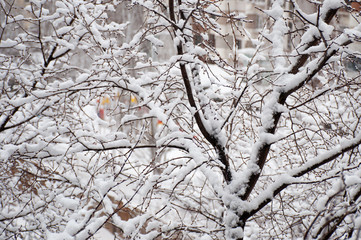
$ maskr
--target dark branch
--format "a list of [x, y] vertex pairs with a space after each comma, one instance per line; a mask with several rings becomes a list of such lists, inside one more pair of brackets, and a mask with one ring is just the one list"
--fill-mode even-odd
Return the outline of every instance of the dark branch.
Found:
[[[202, 134], [207, 140], [215, 149], [218, 155], [218, 159], [221, 161], [224, 166], [222, 170], [223, 175], [227, 183], [232, 182], [232, 175], [230, 169], [229, 162], [227, 156], [225, 152], [225, 147], [220, 143], [218, 139], [214, 134], [210, 134], [206, 128], [204, 124], [192, 92], [192, 88], [189, 77], [187, 72], [185, 63], [180, 62], [180, 66], [182, 78], [185, 86], [187, 96], [190, 106], [195, 109], [194, 117], [199, 128]], [[169, 0], [169, 11], [171, 20], [175, 23], [176, 22], [174, 10], [174, 0]], [[177, 44], [177, 54], [180, 56], [184, 54], [183, 49], [181, 44]], [[184, 15], [181, 11], [180, 15], [182, 20], [186, 20]]]
[[[256, 163], [260, 170], [261, 171], [254, 172], [249, 179], [249, 181], [244, 194], [240, 196], [242, 200], [248, 199], [256, 184], [261, 174], [270, 150], [272, 143], [263, 143], [258, 150], [258, 153], [256, 157]], [[326, 64], [329, 59], [337, 53], [337, 50], [330, 51], [326, 50], [322, 59], [319, 63], [317, 68], [315, 68], [312, 72], [308, 74], [306, 78], [297, 85], [285, 92], [281, 92], [278, 98], [277, 103], [283, 106], [290, 95], [298, 90], [302, 87], [314, 77]], [[294, 75], [300, 72], [302, 67], [306, 64], [307, 60], [311, 57], [311, 54], [302, 54], [298, 59], [291, 69], [288, 74]], [[273, 122], [273, 126], [267, 129], [265, 129], [265, 133], [274, 134], [275, 132], [282, 113], [275, 111], [274, 110], [272, 118]], [[338, 9], [331, 9], [325, 16], [324, 22], [329, 23], [335, 15]], [[309, 49], [319, 43], [320, 37], [314, 36], [313, 40], [312, 40], [307, 44], [305, 49]], [[346, 42], [344, 45], [351, 43], [352, 42]]]

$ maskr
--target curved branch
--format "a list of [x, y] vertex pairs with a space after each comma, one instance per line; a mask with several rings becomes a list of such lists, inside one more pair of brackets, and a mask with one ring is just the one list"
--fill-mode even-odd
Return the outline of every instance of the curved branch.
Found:
[[[190, 105], [194, 110], [194, 117], [199, 128], [202, 134], [207, 140], [215, 149], [218, 155], [218, 159], [221, 161], [224, 166], [222, 170], [223, 175], [227, 183], [230, 183], [232, 180], [232, 176], [228, 159], [226, 155], [225, 148], [216, 136], [208, 131], [205, 126], [198, 107], [194, 98], [190, 81], [186, 68], [186, 65], [180, 61], [180, 67], [182, 78], [184, 83], [187, 96]], [[169, 8], [170, 18], [174, 23], [176, 22], [174, 10], [174, 0], [169, 0]], [[181, 43], [177, 45], [177, 55], [184, 55], [183, 49]], [[182, 20], [186, 20], [184, 15], [181, 11], [180, 17], [181, 15]]]
[[[275, 95], [276, 99], [275, 104], [280, 104], [278, 105], [284, 106], [288, 97], [302, 87], [314, 77], [327, 63], [330, 58], [336, 54], [338, 49], [335, 48], [333, 49], [328, 48], [320, 58], [317, 65], [308, 73], [306, 75], [298, 84], [292, 85], [287, 89], [286, 88], [275, 91]], [[256, 184], [261, 174], [270, 150], [272, 144], [261, 140], [257, 143], [259, 144], [255, 154], [255, 159], [252, 167], [254, 170], [254, 165], [258, 167], [257, 171], [252, 171], [250, 177], [249, 177], [247, 186], [244, 193], [240, 196], [242, 200], [248, 199]], [[309, 54], [302, 54], [296, 61], [288, 73], [290, 76], [298, 74], [302, 72], [302, 68], [306, 63], [311, 56], [310, 52]], [[277, 128], [280, 119], [283, 113], [274, 109], [269, 109], [271, 112], [271, 117], [272, 123], [270, 127], [267, 127], [263, 130], [265, 134], [274, 134]], [[329, 23], [335, 15], [338, 9], [329, 9], [329, 12], [326, 13], [323, 20], [327, 23]], [[314, 35], [312, 40], [311, 40], [306, 44], [305, 49], [309, 49], [319, 43], [320, 37]], [[344, 47], [352, 42], [349, 39], [342, 44]], [[275, 106], [271, 106], [272, 108]]]
[[[244, 221], [255, 214], [273, 200], [273, 198], [289, 186], [295, 182], [295, 178], [299, 178], [312, 171], [334, 160], [345, 153], [354, 149], [361, 145], [361, 132], [357, 137], [344, 143], [337, 148], [331, 150], [319, 156], [308, 162], [304, 165], [295, 170], [284, 178], [281, 179], [270, 186], [266, 191], [269, 192], [268, 197], [259, 201], [256, 199], [254, 200], [256, 207], [248, 212], [243, 213], [240, 218]], [[260, 193], [259, 196], [263, 196]]]

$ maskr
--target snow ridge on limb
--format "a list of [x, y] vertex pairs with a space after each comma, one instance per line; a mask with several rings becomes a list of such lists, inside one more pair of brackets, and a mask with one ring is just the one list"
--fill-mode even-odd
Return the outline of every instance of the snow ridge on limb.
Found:
[[[229, 162], [226, 155], [224, 143], [223, 144], [218, 135], [221, 133], [219, 127], [216, 129], [210, 129], [206, 127], [204, 116], [203, 118], [200, 109], [197, 105], [195, 99], [193, 95], [193, 89], [191, 84], [191, 80], [188, 72], [184, 63], [180, 62], [180, 67], [182, 78], [183, 79], [189, 103], [192, 108], [194, 108], [194, 117], [199, 128], [202, 134], [207, 140], [215, 149], [218, 155], [218, 159], [223, 165], [222, 173], [226, 182], [228, 183], [232, 181], [232, 174], [230, 168]], [[174, 23], [176, 22], [174, 10], [174, 0], [169, 0], [169, 6], [170, 18]], [[183, 47], [181, 43], [176, 45], [178, 55], [182, 56], [184, 53]], [[182, 39], [187, 42], [187, 37], [181, 32], [179, 36], [177, 29], [174, 29], [174, 34], [178, 37]], [[180, 19], [185, 22], [188, 20], [182, 10], [180, 10]], [[195, 73], [195, 78], [198, 70], [193, 69], [192, 73]], [[196, 66], [193, 67], [196, 68]]]
[[252, 209], [244, 212], [241, 218], [246, 219], [250, 216], [252, 216], [273, 200], [273, 198], [290, 185], [297, 182], [299, 178], [312, 171], [334, 160], [343, 154], [352, 150], [356, 148], [361, 145], [361, 132], [354, 139], [348, 140], [344, 140], [344, 142], [337, 147], [311, 160], [310, 160], [303, 165], [297, 168], [292, 170], [289, 174], [285, 174], [279, 177], [277, 181], [275, 182], [265, 190], [252, 200]]
[[[311, 53], [299, 55], [290, 67], [288, 73], [282, 73], [277, 83], [282, 86], [275, 88], [271, 98], [265, 107], [262, 114], [262, 122], [263, 126], [260, 129], [260, 136], [267, 134], [275, 134], [278, 123], [284, 110], [283, 106], [290, 95], [299, 89], [312, 79], [312, 77], [322, 69], [332, 56], [334, 56], [337, 52], [339, 45], [344, 46], [350, 44], [351, 40], [347, 40], [330, 48], [326, 49], [324, 54], [317, 59], [308, 64], [303, 68], [307, 61], [311, 57]], [[249, 165], [246, 179], [241, 180], [247, 182], [247, 187], [241, 197], [244, 200], [248, 199], [257, 182], [265, 163], [272, 144], [267, 142], [269, 140], [261, 138], [255, 145], [254, 147]], [[337, 11], [343, 5], [337, 5], [338, 7], [332, 5], [328, 8], [327, 4], [323, 4], [322, 9], [324, 13], [321, 17], [325, 23], [329, 23], [335, 15]], [[321, 38], [318, 33], [314, 33], [310, 39], [309, 37], [307, 42], [302, 43], [303, 49], [308, 49], [320, 43]]]
[[[342, 1], [319, 1], [313, 5], [316, 14], [306, 14], [296, 6], [288, 8], [289, 1], [276, 0], [270, 11], [263, 11], [270, 17], [264, 24], [264, 31], [255, 41], [255, 33], [243, 29], [261, 19], [252, 15], [253, 23], [228, 11], [233, 8], [231, 0], [228, 8], [220, 1], [161, 1], [137, 0], [116, 6], [119, 1], [31, 1], [39, 6], [42, 2], [54, 7], [48, 11], [60, 14], [55, 20], [35, 8], [37, 17], [55, 29], [38, 37], [25, 33], [1, 46], [19, 50], [21, 42], [27, 47], [44, 45], [46, 51], [28, 58], [34, 62], [23, 63], [5, 55], [0, 72], [7, 79], [0, 83], [1, 94], [0, 109], [4, 109], [0, 122], [15, 108], [20, 108], [0, 131], [0, 158], [3, 162], [0, 172], [6, 177], [1, 178], [1, 204], [6, 207], [0, 213], [0, 236], [11, 237], [15, 231], [22, 238], [38, 234], [39, 238], [88, 238], [111, 222], [116, 238], [149, 239], [239, 239], [255, 236], [260, 239], [299, 238], [309, 228], [309, 236], [316, 236], [328, 216], [334, 213], [330, 199], [339, 207], [348, 204], [348, 194], [354, 199], [359, 198], [358, 186], [360, 182], [359, 158], [360, 98], [359, 80], [349, 76], [360, 75], [357, 71], [347, 72], [348, 59], [356, 61], [358, 55], [346, 44], [359, 38], [359, 28], [339, 30], [329, 22], [327, 15], [342, 5]], [[335, 182], [343, 184], [346, 194], [328, 191]], [[44, 63], [55, 45], [59, 47], [42, 75]], [[91, 58], [85, 67], [71, 64], [86, 57]], [[230, 22], [233, 30], [226, 33], [218, 26]], [[118, 215], [124, 211], [134, 216], [127, 220]], [[73, 13], [78, 13], [72, 26], [67, 26]], [[65, 42], [64, 35], [76, 40], [85, 33], [82, 39]], [[321, 81], [317, 88], [311, 85], [314, 79]], [[240, 49], [256, 43], [257, 48]], [[230, 48], [224, 52], [219, 42]], [[343, 222], [355, 219], [355, 213]], [[343, 217], [344, 211], [333, 216]], [[138, 13], [147, 15], [135, 19]], [[13, 75], [18, 84], [12, 85]], [[25, 19], [18, 15], [16, 22]], [[27, 57], [24, 51], [20, 56]]]

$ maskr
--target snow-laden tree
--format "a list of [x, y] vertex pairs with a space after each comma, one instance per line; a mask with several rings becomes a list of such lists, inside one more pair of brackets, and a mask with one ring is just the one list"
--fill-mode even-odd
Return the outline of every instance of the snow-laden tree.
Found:
[[[358, 22], [357, 1], [330, 0], [310, 1], [311, 11], [298, 5], [298, 1], [275, 0], [258, 12], [265, 18], [264, 27], [256, 39], [247, 29], [251, 21], [246, 15], [232, 11], [230, 2], [197, 0], [175, 0], [93, 1], [74, 0], [42, 1], [0, 0], [0, 74], [1, 78], [0, 113], [0, 239], [91, 239], [103, 228], [110, 230], [116, 239], [292, 239], [301, 238], [334, 239], [359, 238], [361, 225], [360, 207], [361, 177], [359, 146], [361, 142], [361, 91], [359, 42], [361, 37], [361, 26]], [[253, 45], [252, 49], [237, 49], [237, 36], [244, 36]], [[210, 35], [228, 46], [228, 55], [221, 54]], [[342, 17], [355, 20], [355, 26], [339, 27]], [[233, 30], [225, 34], [221, 29], [226, 23]]]

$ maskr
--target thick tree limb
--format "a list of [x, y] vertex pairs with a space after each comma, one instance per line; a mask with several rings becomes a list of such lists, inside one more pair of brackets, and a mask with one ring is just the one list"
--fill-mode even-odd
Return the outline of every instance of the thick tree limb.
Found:
[[[182, 78], [184, 83], [189, 104], [195, 110], [194, 117], [199, 128], [202, 134], [207, 140], [215, 149], [218, 155], [218, 158], [223, 165], [222, 171], [225, 181], [229, 184], [232, 180], [232, 175], [231, 173], [228, 159], [226, 155], [225, 148], [219, 140], [214, 133], [210, 133], [206, 128], [203, 122], [202, 116], [200, 114], [199, 108], [196, 103], [195, 99], [193, 95], [192, 88], [185, 64], [181, 62], [180, 66]], [[169, 11], [171, 20], [175, 23], [176, 22], [174, 10], [174, 0], [169, 0]], [[178, 43], [177, 48], [177, 54], [181, 56], [184, 54], [182, 45]], [[181, 11], [180, 17], [181, 15], [182, 20], [186, 20], [184, 15]]]
[[[247, 186], [245, 192], [240, 196], [242, 200], [248, 199], [256, 184], [261, 174], [270, 150], [272, 143], [261, 142], [256, 154], [256, 160], [255, 164], [259, 167], [259, 171], [254, 171], [249, 178]], [[281, 91], [278, 96], [277, 103], [281, 105], [284, 105], [288, 97], [302, 87], [314, 77], [326, 64], [329, 59], [337, 53], [337, 50], [326, 50], [325, 54], [321, 57], [316, 68], [315, 68], [297, 85], [291, 88], [286, 91]], [[296, 61], [291, 69], [288, 74], [295, 75], [301, 71], [300, 69], [304, 66], [307, 61], [311, 56], [311, 54], [302, 54]], [[270, 127], [263, 130], [267, 134], [274, 134], [275, 132], [282, 113], [277, 111], [273, 111], [272, 116], [273, 125]], [[328, 13], [325, 14], [324, 22], [329, 23], [335, 15], [338, 9], [330, 9]], [[319, 43], [321, 37], [314, 36], [314, 38], [306, 45], [305, 49], [309, 49]], [[344, 44], [346, 45], [350, 43]]]
[[[324, 154], [319, 156], [312, 160], [311, 160], [304, 165], [295, 170], [286, 177], [287, 181], [283, 179], [277, 181], [270, 187], [265, 191], [270, 193], [267, 198], [263, 199], [259, 199], [260, 197], [253, 200], [253, 202], [257, 207], [248, 212], [244, 212], [240, 218], [245, 222], [249, 217], [254, 215], [270, 202], [274, 199], [273, 198], [293, 183], [296, 178], [299, 178], [328, 163], [334, 160], [339, 157], [345, 153], [354, 149], [361, 145], [361, 133], [357, 137], [352, 140], [346, 142], [341, 145], [337, 148], [331, 150]], [[262, 194], [259, 195], [262, 196]]]

